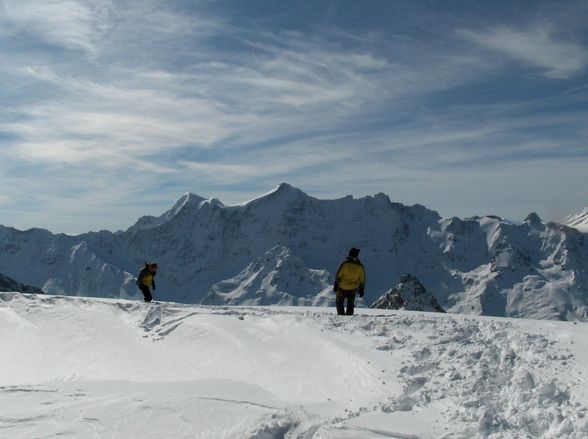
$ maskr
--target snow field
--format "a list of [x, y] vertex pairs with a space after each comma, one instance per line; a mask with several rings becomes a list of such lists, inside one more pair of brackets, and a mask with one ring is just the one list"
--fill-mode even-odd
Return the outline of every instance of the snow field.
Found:
[[287, 438], [318, 439], [345, 438], [588, 438], [587, 386], [583, 373], [588, 359], [588, 325], [361, 309], [352, 317], [335, 316], [332, 309], [281, 307], [203, 307], [177, 304], [0, 293], [0, 438], [236, 438], [269, 439]]

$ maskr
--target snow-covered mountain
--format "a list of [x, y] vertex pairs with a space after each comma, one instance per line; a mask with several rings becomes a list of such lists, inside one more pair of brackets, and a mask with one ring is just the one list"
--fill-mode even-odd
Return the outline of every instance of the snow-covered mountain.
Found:
[[399, 284], [374, 302], [370, 308], [385, 309], [399, 309], [413, 311], [440, 312], [446, 312], [438, 303], [434, 295], [427, 291], [417, 278], [409, 274], [405, 274], [401, 279]]
[[419, 205], [407, 206], [392, 202], [384, 193], [357, 199], [350, 196], [334, 200], [319, 200], [287, 184], [281, 184], [271, 192], [242, 205], [225, 206], [219, 200], [186, 194], [160, 217], [144, 217], [126, 231], [114, 233], [104, 231], [73, 236], [57, 235], [38, 229], [22, 231], [0, 226], [0, 272], [26, 283], [39, 286], [48, 293], [110, 297], [141, 298], [132, 280], [145, 261], [159, 263], [156, 299], [188, 303], [229, 304], [331, 304], [334, 297], [332, 290], [333, 274], [351, 247], [360, 248], [367, 275], [365, 303], [371, 303], [398, 283], [403, 274], [412, 273], [429, 290], [434, 292], [440, 305], [449, 312], [562, 320], [588, 319], [588, 247], [578, 230], [556, 223], [546, 223], [532, 213], [523, 222], [513, 223], [494, 216], [443, 219], [435, 212]]
[[334, 305], [332, 294], [324, 294], [330, 291], [329, 287], [330, 283], [329, 275], [326, 270], [315, 270], [309, 269], [301, 258], [294, 256], [288, 248], [278, 245], [270, 250], [250, 264], [241, 272], [234, 277], [214, 284], [206, 298], [201, 302], [205, 304], [212, 304], [223, 303], [231, 305], [268, 305], [273, 304], [307, 306], [311, 305], [318, 306]]
[[0, 292], [18, 292], [30, 294], [44, 294], [42, 290], [33, 286], [23, 284], [18, 282], [13, 279], [6, 276], [0, 273]]
[[585, 207], [582, 211], [575, 214], [570, 215], [564, 218], [560, 221], [561, 223], [574, 228], [578, 230], [583, 233], [588, 233], [588, 207]]
[[[39, 286], [45, 293], [103, 297], [136, 297], [134, 277], [120, 268], [101, 259], [89, 248], [88, 241], [81, 236], [54, 235], [43, 229], [32, 229], [22, 232], [15, 229], [0, 227], [0, 272], [25, 283]], [[114, 235], [109, 232], [100, 232], [109, 236]]]

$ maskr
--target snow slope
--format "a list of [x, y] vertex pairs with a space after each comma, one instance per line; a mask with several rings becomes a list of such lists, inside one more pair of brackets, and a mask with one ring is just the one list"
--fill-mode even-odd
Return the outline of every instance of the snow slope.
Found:
[[361, 248], [360, 257], [367, 271], [365, 303], [371, 303], [398, 283], [404, 274], [414, 275], [448, 312], [483, 315], [563, 320], [588, 320], [588, 245], [580, 231], [560, 224], [544, 222], [532, 213], [523, 222], [513, 223], [494, 216], [443, 219], [435, 212], [419, 205], [407, 206], [393, 202], [383, 194], [354, 199], [350, 196], [335, 200], [318, 200], [287, 184], [281, 184], [269, 193], [238, 206], [226, 206], [216, 199], [207, 199], [189, 193], [180, 198], [169, 211], [158, 217], [143, 217], [125, 232], [113, 233], [106, 231], [75, 236], [55, 235], [40, 229], [21, 231], [0, 226], [0, 272], [20, 282], [36, 286], [51, 294], [120, 298], [141, 298], [133, 280], [144, 261], [160, 263], [155, 298], [183, 303], [238, 304], [324, 305], [332, 302], [333, 275], [351, 247]]
[[210, 307], [165, 303], [0, 293], [0, 436], [9, 438], [202, 438], [267, 439], [290, 438], [314, 439], [451, 438], [588, 438], [588, 386], [585, 375], [588, 358], [588, 324], [476, 317], [435, 313], [358, 309], [360, 316], [335, 316], [333, 308], [269, 307]]

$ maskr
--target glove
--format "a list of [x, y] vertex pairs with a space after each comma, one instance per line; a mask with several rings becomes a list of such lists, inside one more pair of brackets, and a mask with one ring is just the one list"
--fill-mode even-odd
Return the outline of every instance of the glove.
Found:
[[361, 299], [364, 295], [364, 289], [363, 287], [359, 289], [358, 294]]
[[335, 282], [333, 287], [333, 291], [335, 291], [335, 293], [338, 289], [338, 282]]

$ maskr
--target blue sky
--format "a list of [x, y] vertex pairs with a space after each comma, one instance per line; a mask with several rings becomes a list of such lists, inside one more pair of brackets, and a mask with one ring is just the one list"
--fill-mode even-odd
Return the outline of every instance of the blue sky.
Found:
[[420, 203], [446, 217], [494, 214], [521, 221], [531, 210], [552, 221], [587, 206], [588, 131], [588, 3], [584, 1], [281, 1], [27, 0], [0, 0], [0, 153], [0, 224], [19, 228], [42, 227], [56, 232], [75, 233], [103, 229], [125, 229], [143, 214], [161, 215], [186, 191], [236, 204], [266, 192], [280, 182], [287, 182], [320, 199], [387, 193], [392, 200], [410, 205]]

